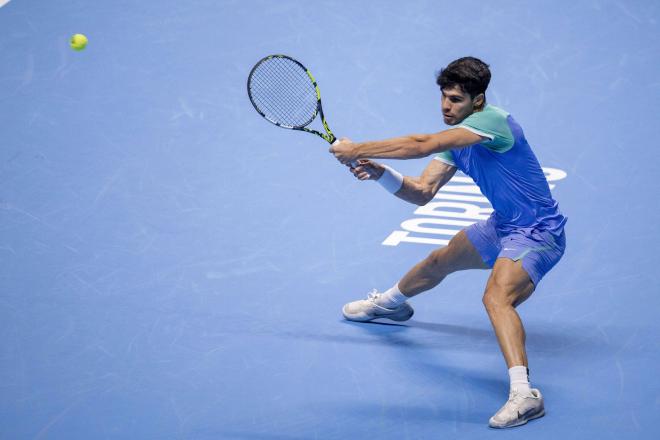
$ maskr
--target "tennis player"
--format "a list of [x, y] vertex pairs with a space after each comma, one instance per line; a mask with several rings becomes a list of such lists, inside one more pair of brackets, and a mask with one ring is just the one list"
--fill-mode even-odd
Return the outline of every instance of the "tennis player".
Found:
[[[492, 428], [504, 428], [517, 426], [544, 415], [544, 402], [540, 390], [531, 388], [525, 345], [525, 332], [516, 307], [529, 298], [543, 277], [562, 257], [565, 247], [565, 219], [552, 196], [545, 176], [519, 125], [508, 112], [486, 103], [485, 93], [491, 77], [488, 65], [475, 57], [464, 57], [450, 63], [436, 78], [442, 94], [441, 100], [444, 122], [452, 128], [433, 134], [412, 135], [379, 141], [356, 143], [344, 138], [329, 150], [343, 164], [359, 163], [351, 171], [359, 180], [376, 180], [387, 190], [403, 200], [420, 205], [428, 203], [442, 186], [459, 170], [471, 177], [493, 206], [494, 211], [488, 219], [469, 226], [454, 236], [446, 247], [434, 250], [387, 291], [370, 293], [367, 299], [350, 302], [343, 307], [344, 318], [354, 321], [370, 321], [381, 317], [403, 322], [413, 316], [413, 309], [407, 300], [438, 285], [450, 273], [468, 269], [492, 269], [483, 294], [483, 303], [490, 319], [509, 370], [510, 384], [509, 400], [488, 422]], [[430, 156], [435, 155], [420, 177], [404, 177], [392, 168], [369, 159], [375, 158], [406, 159]]]

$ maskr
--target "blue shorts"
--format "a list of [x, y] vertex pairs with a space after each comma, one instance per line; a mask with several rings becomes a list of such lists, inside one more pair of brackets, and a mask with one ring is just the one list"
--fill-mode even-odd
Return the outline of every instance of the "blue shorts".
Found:
[[553, 268], [562, 257], [566, 245], [565, 234], [563, 229], [559, 237], [550, 232], [531, 228], [524, 228], [505, 235], [497, 231], [494, 219], [490, 218], [476, 223], [465, 229], [467, 237], [477, 250], [485, 264], [492, 268], [497, 258], [509, 258], [515, 261], [522, 260], [522, 266], [529, 275], [536, 287], [545, 274]]

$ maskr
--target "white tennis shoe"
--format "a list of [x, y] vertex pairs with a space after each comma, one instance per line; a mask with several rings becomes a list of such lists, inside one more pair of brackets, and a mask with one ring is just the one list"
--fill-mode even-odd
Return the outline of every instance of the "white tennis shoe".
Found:
[[360, 300], [351, 302], [344, 305], [342, 309], [343, 315], [347, 320], [363, 322], [381, 318], [386, 318], [395, 321], [405, 321], [411, 318], [414, 312], [413, 308], [406, 302], [402, 303], [397, 307], [392, 309], [383, 307], [376, 304], [377, 300], [381, 294], [374, 289], [368, 296], [366, 300]]
[[489, 421], [489, 426], [493, 428], [506, 428], [513, 427], [525, 424], [530, 420], [541, 417], [545, 414], [544, 407], [543, 397], [538, 389], [532, 389], [530, 394], [521, 394], [514, 387], [509, 394], [509, 399], [506, 403]]

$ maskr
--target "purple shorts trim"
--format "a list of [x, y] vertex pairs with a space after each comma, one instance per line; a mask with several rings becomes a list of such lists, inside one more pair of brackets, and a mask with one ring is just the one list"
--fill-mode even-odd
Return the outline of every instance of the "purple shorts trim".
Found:
[[497, 258], [505, 257], [515, 261], [522, 260], [522, 265], [536, 287], [547, 272], [554, 267], [561, 258], [564, 252], [566, 243], [564, 230], [558, 237], [547, 231], [530, 228], [521, 229], [505, 235], [498, 234], [493, 218], [473, 224], [465, 229], [467, 237], [481, 255], [482, 261], [492, 268]]

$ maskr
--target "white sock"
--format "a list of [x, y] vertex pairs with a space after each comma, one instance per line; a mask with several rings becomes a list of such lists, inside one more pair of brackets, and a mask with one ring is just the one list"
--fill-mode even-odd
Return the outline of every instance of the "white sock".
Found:
[[514, 366], [509, 369], [510, 382], [510, 386], [511, 390], [516, 389], [519, 393], [524, 394], [531, 394], [531, 387], [528, 376], [529, 372], [528, 368], [524, 366]]
[[380, 295], [376, 301], [376, 304], [382, 307], [389, 308], [395, 308], [397, 307], [408, 299], [405, 295], [400, 292], [399, 288], [397, 283], [391, 288], [386, 291]]

